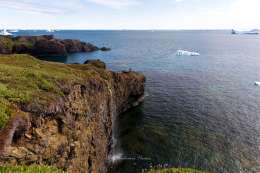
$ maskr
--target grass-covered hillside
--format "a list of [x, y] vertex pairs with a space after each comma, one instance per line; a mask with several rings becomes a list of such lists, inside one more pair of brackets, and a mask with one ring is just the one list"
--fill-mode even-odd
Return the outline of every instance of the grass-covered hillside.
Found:
[[86, 80], [86, 78], [92, 77], [96, 80], [102, 78], [106, 79], [109, 78], [109, 73], [103, 69], [97, 68], [93, 65], [68, 65], [60, 63], [47, 62], [39, 60], [31, 56], [27, 55], [0, 55], [0, 129], [2, 128], [10, 117], [12, 112], [16, 111], [16, 107], [22, 105], [26, 104], [33, 101], [34, 104], [43, 105], [47, 104], [63, 96], [64, 94], [61, 86], [65, 83], [84, 83]]
[[40, 165], [23, 166], [4, 165], [0, 166], [0, 173], [66, 173], [62, 171], [52, 167]]

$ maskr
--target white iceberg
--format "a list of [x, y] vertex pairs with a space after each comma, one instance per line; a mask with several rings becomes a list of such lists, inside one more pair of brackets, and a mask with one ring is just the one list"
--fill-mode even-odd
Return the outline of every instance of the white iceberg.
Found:
[[233, 29], [232, 29], [231, 33], [234, 34], [241, 34], [254, 35], [258, 35], [259, 34], [259, 30], [258, 29], [254, 29], [249, 31], [237, 31]]
[[16, 33], [20, 31], [15, 29], [13, 30], [9, 30], [10, 33]]
[[9, 33], [6, 29], [3, 29], [0, 33], [0, 35], [7, 36], [11, 36], [13, 34]]
[[257, 86], [260, 86], [260, 82], [256, 81], [255, 82], [254, 84]]
[[183, 50], [177, 50], [176, 55], [179, 56], [200, 56], [200, 54], [196, 52], [192, 52]]
[[46, 32], [50, 32], [51, 33], [56, 31], [53, 29], [47, 29]]

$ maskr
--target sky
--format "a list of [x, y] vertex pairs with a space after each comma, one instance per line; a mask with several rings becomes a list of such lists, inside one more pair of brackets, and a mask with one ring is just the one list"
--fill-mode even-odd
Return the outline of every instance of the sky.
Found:
[[247, 29], [260, 28], [260, 0], [0, 0], [0, 28], [21, 29], [110, 29], [229, 29], [233, 28], [238, 29]]

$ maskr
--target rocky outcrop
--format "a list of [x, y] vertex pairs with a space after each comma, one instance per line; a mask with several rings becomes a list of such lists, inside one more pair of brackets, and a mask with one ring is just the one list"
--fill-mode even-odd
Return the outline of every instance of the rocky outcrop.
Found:
[[0, 36], [0, 54], [9, 54], [13, 53], [22, 54], [28, 54], [36, 56], [67, 56], [68, 53], [85, 52], [91, 52], [99, 50], [99, 48], [89, 43], [82, 42], [78, 40], [67, 39], [63, 40], [54, 38], [54, 36], [52, 35], [44, 35], [42, 36], [20, 36], [16, 37], [4, 36]]
[[95, 46], [89, 43], [80, 42], [79, 40], [65, 39], [67, 40], [63, 40], [62, 42], [65, 46], [66, 49], [68, 53], [83, 52], [90, 52], [98, 50], [99, 49]]
[[[49, 70], [44, 75], [44, 79], [50, 82], [54, 81], [55, 87], [46, 92], [46, 88], [41, 87], [43, 95], [39, 95], [39, 88], [32, 93], [33, 97], [28, 101], [24, 103], [15, 103], [19, 111], [15, 113], [0, 133], [0, 153], [1, 151], [0, 162], [3, 164], [30, 164], [34, 163], [54, 166], [60, 169], [70, 172], [77, 173], [77, 172], [102, 173], [106, 172], [111, 144], [112, 128], [112, 121], [114, 117], [141, 102], [143, 97], [145, 77], [139, 73], [131, 72], [117, 73], [105, 70], [104, 68], [94, 65], [90, 62], [85, 65], [49, 63], [33, 59], [33, 60], [21, 57], [29, 62], [24, 63], [22, 60], [16, 59], [14, 66], [29, 68], [28, 71], [36, 69], [39, 74], [44, 72], [38, 70]], [[0, 58], [0, 61], [7, 63], [7, 60], [15, 57]], [[26, 119], [19, 118], [22, 113]], [[57, 73], [54, 79], [50, 76]], [[28, 79], [32, 77], [31, 72]], [[76, 76], [68, 76], [74, 74]], [[14, 138], [17, 134], [21, 134]]]
[[85, 64], [89, 64], [94, 66], [98, 68], [106, 69], [106, 64], [100, 60], [98, 59], [96, 60], [88, 60], [83, 63]]
[[102, 51], [110, 51], [111, 49], [112, 48], [102, 47], [99, 49]]

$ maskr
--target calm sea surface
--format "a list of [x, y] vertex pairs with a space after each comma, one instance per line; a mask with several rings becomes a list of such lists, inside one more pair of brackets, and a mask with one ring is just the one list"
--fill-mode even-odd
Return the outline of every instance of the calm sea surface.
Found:
[[[255, 86], [254, 81], [260, 81], [260, 35], [231, 35], [229, 31], [92, 31], [58, 31], [53, 34], [60, 38], [72, 38], [90, 42], [100, 47], [104, 46], [111, 47], [113, 51], [107, 52], [81, 53], [73, 54], [66, 58], [45, 58], [50, 60], [68, 63], [82, 63], [88, 59], [101, 59], [113, 70], [126, 70], [130, 68], [145, 74], [147, 78], [145, 102], [139, 107], [119, 117], [117, 121], [118, 126], [115, 134], [117, 138], [117, 145], [114, 152], [120, 159], [111, 166], [110, 173], [140, 173], [144, 169], [151, 166], [186, 167], [210, 171], [214, 173], [260, 173], [260, 86]], [[179, 49], [199, 52], [201, 56], [194, 57], [186, 56], [175, 56], [175, 52]], [[19, 35], [32, 35], [49, 34], [44, 31], [19, 31]]]

